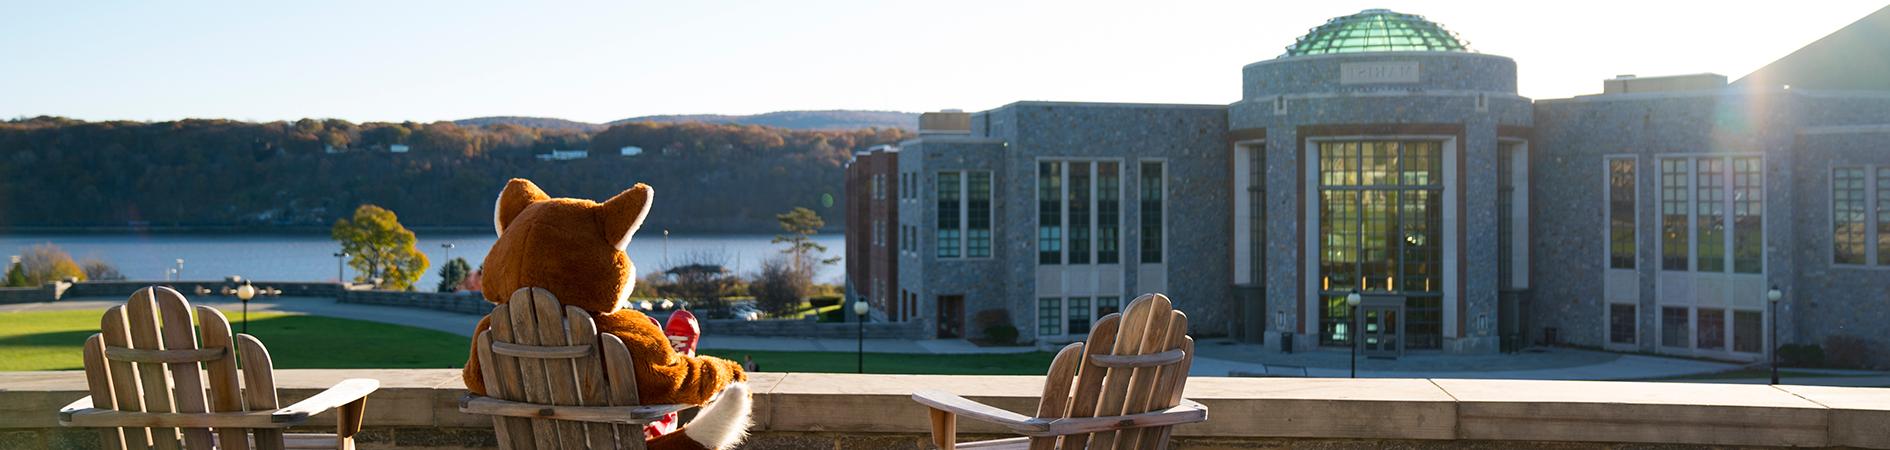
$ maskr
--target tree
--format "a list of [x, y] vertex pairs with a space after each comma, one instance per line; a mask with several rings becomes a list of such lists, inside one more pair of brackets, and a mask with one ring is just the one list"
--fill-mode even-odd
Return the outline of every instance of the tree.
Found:
[[[792, 269], [797, 273], [811, 276], [812, 270], [811, 258], [817, 257], [828, 249], [811, 239], [824, 224], [824, 220], [813, 210], [803, 207], [797, 207], [787, 212], [775, 216], [785, 233], [774, 237], [772, 243], [789, 243], [789, 247], [782, 251], [792, 257]], [[833, 264], [839, 261], [838, 257], [818, 260], [822, 264]]]
[[26, 277], [22, 266], [18, 264], [14, 264], [10, 266], [5, 275], [4, 286], [9, 287], [30, 287], [30, 283]]
[[456, 292], [460, 287], [462, 282], [467, 279], [471, 271], [470, 264], [463, 258], [454, 258], [443, 265], [439, 273], [441, 280], [437, 288], [438, 292]]
[[80, 264], [87, 280], [110, 281], [125, 280], [126, 278], [116, 267], [105, 261], [95, 258], [88, 258]]
[[809, 274], [795, 272], [790, 261], [784, 256], [765, 259], [748, 290], [755, 300], [759, 309], [768, 315], [776, 317], [785, 316], [798, 311], [802, 300], [810, 294], [813, 288]]
[[338, 219], [331, 231], [331, 235], [351, 257], [348, 264], [357, 271], [356, 282], [374, 282], [379, 289], [408, 290], [429, 265], [428, 258], [415, 247], [416, 239], [414, 233], [402, 226], [394, 212], [369, 204], [357, 208], [352, 219]]
[[664, 272], [670, 281], [658, 291], [663, 295], [689, 301], [691, 305], [703, 310], [714, 318], [726, 312], [727, 307], [724, 303], [724, 299], [733, 292], [737, 292], [739, 281], [726, 267], [727, 255], [710, 252], [692, 252], [682, 258], [683, 264], [669, 268]]
[[[87, 278], [84, 270], [69, 254], [53, 244], [48, 243], [30, 247], [22, 254], [20, 264], [15, 268], [21, 273], [17, 278], [18, 286], [31, 287], [69, 278], [83, 280]], [[9, 285], [14, 285], [15, 277], [9, 273]]]

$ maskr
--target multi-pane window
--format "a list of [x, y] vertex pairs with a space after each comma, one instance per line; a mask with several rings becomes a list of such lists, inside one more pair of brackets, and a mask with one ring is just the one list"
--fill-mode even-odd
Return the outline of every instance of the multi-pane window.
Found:
[[1097, 221], [1096, 226], [1096, 261], [1100, 264], [1120, 264], [1120, 248], [1121, 184], [1120, 163], [1113, 161], [1098, 161], [1096, 165], [1097, 178], [1096, 199]]
[[1704, 350], [1723, 350], [1725, 346], [1725, 310], [1713, 308], [1698, 308], [1696, 312], [1696, 321], [1698, 329], [1697, 338], [1697, 348]]
[[1071, 335], [1088, 334], [1090, 330], [1091, 319], [1090, 312], [1090, 297], [1070, 297], [1067, 301], [1067, 322], [1066, 333]]
[[1115, 264], [1120, 262], [1120, 217], [1121, 179], [1119, 162], [1095, 160], [1047, 160], [1039, 162], [1038, 179], [1039, 202], [1038, 247], [1040, 264]]
[[1616, 344], [1634, 344], [1636, 336], [1636, 313], [1637, 305], [1615, 303], [1617, 304], [1609, 304], [1609, 342]]
[[1687, 347], [1689, 343], [1689, 337], [1692, 333], [1689, 322], [1688, 308], [1682, 307], [1661, 307], [1661, 345], [1671, 347]]
[[1442, 336], [1442, 145], [1434, 141], [1337, 141], [1320, 143], [1318, 159], [1319, 266], [1321, 298], [1321, 343], [1328, 345], [1346, 343], [1346, 333], [1341, 330], [1350, 315], [1343, 298], [1352, 290], [1389, 293], [1406, 297], [1405, 331], [1407, 348], [1441, 348]]
[[1834, 262], [1840, 264], [1866, 264], [1866, 232], [1869, 225], [1865, 169], [1860, 167], [1836, 168], [1833, 173], [1833, 190]]
[[1741, 157], [1731, 159], [1733, 167], [1732, 185], [1733, 257], [1733, 271], [1737, 273], [1760, 273], [1763, 268], [1763, 228], [1764, 192], [1762, 159], [1757, 157]]
[[1090, 234], [1091, 194], [1091, 166], [1090, 162], [1073, 161], [1068, 163], [1068, 224], [1068, 263], [1073, 265], [1090, 263], [1090, 248], [1091, 238]]
[[877, 200], [885, 198], [886, 186], [884, 174], [875, 174], [871, 179], [873, 198]]
[[1890, 265], [1890, 166], [1878, 168], [1876, 172], [1876, 190], [1877, 250], [1877, 263], [1883, 265]]
[[1164, 163], [1157, 161], [1144, 161], [1140, 167], [1140, 192], [1141, 210], [1140, 263], [1161, 263], [1164, 259], [1163, 251], [1164, 205]]
[[1060, 298], [1047, 297], [1038, 299], [1038, 336], [1053, 336], [1062, 334], [1063, 309]]
[[1688, 207], [1690, 195], [1688, 159], [1683, 159], [1660, 159], [1661, 225], [1662, 240], [1661, 258], [1663, 270], [1685, 271], [1689, 269], [1688, 259], [1689, 247]]
[[1636, 169], [1635, 160], [1630, 158], [1608, 159], [1609, 182], [1608, 187], [1609, 256], [1609, 267], [1616, 269], [1635, 269], [1636, 253]]
[[967, 231], [966, 256], [974, 258], [991, 257], [992, 235], [992, 186], [991, 173], [986, 171], [973, 171], [967, 173], [968, 186], [967, 213]]
[[874, 247], [881, 247], [885, 246], [884, 231], [884, 221], [879, 219], [874, 219], [872, 226], [872, 239]]
[[1250, 281], [1255, 284], [1262, 284], [1265, 277], [1266, 210], [1265, 205], [1265, 156], [1264, 147], [1254, 147], [1249, 150], [1249, 173], [1247, 190], [1248, 194], [1249, 233]]
[[1696, 244], [1697, 272], [1724, 272], [1726, 247], [1725, 230], [1725, 204], [1723, 180], [1724, 160], [1714, 158], [1696, 160], [1696, 216], [1694, 240]]
[[1100, 296], [1095, 298], [1096, 305], [1094, 317], [1099, 320], [1107, 315], [1116, 313], [1120, 311], [1121, 303], [1121, 297], [1117, 296]]
[[1040, 264], [1054, 265], [1062, 263], [1062, 214], [1063, 202], [1062, 173], [1063, 163], [1059, 161], [1045, 161], [1039, 163], [1038, 178], [1038, 197], [1039, 215], [1037, 239]]
[[1733, 311], [1733, 350], [1737, 352], [1754, 353], [1762, 352], [1764, 335], [1762, 335], [1763, 319], [1762, 313], [1758, 311]]
[[961, 172], [939, 172], [937, 179], [937, 228], [936, 249], [938, 258], [957, 258], [961, 255], [960, 251], [962, 231], [961, 199], [960, 195], [962, 187]]

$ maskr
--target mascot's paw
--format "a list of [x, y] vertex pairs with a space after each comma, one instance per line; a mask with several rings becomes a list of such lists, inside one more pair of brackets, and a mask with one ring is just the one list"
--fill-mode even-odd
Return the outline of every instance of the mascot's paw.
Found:
[[720, 399], [703, 408], [694, 419], [685, 428], [684, 432], [692, 440], [706, 448], [713, 449], [729, 449], [740, 443], [745, 437], [751, 422], [752, 400], [747, 383], [737, 382], [729, 385], [720, 395]]

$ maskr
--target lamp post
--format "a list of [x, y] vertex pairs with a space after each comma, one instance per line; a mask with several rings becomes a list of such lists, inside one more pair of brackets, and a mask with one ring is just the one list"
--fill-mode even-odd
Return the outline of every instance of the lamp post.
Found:
[[1362, 297], [1357, 289], [1353, 289], [1346, 297], [1346, 301], [1352, 320], [1354, 329], [1348, 331], [1348, 338], [1351, 342], [1351, 378], [1357, 378], [1356, 362], [1359, 345], [1359, 340], [1360, 332], [1359, 327], [1363, 320], [1358, 315], [1358, 306], [1362, 301]]
[[1779, 384], [1779, 377], [1777, 352], [1780, 347], [1776, 340], [1777, 331], [1777, 307], [1783, 296], [1783, 292], [1777, 285], [1773, 285], [1766, 293], [1770, 311], [1770, 335], [1769, 340], [1771, 349], [1769, 349], [1771, 370], [1770, 384], [1775, 385]]
[[451, 250], [457, 246], [451, 243], [444, 243], [440, 245], [444, 250], [444, 257], [443, 261], [451, 261]]
[[338, 283], [347, 284], [344, 274], [344, 264], [345, 258], [349, 256], [349, 254], [345, 252], [337, 252], [332, 255], [337, 258], [337, 277]]
[[235, 293], [242, 305], [242, 333], [247, 335], [247, 303], [256, 295], [257, 291], [249, 281], [245, 280], [242, 285], [235, 289]]
[[858, 367], [858, 373], [864, 374], [863, 365], [863, 347], [864, 325], [870, 307], [865, 301], [856, 301], [852, 308], [858, 318]]
[[175, 260], [176, 268], [176, 281], [182, 281], [185, 260], [182, 258], [178, 258]]

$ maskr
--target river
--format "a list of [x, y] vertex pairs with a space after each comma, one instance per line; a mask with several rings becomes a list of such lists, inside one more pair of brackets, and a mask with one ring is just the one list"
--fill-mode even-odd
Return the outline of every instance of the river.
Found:
[[[11, 233], [0, 236], [0, 258], [18, 254], [31, 246], [51, 242], [78, 259], [97, 258], [116, 266], [130, 280], [165, 280], [182, 259], [182, 280], [213, 280], [232, 275], [267, 281], [336, 281], [338, 244], [325, 234], [197, 233]], [[673, 234], [668, 236], [646, 229], [629, 244], [628, 253], [640, 273], [663, 270], [666, 260], [686, 265], [693, 255], [709, 255], [711, 259], [724, 261], [735, 272], [747, 276], [758, 269], [760, 261], [778, 254], [785, 244], [771, 244], [771, 234]], [[431, 265], [415, 288], [429, 292], [438, 285], [438, 268], [450, 257], [467, 259], [476, 269], [496, 239], [491, 233], [444, 232], [419, 233], [417, 247], [430, 258]], [[826, 256], [835, 257], [844, 255], [844, 237], [838, 233], [821, 233], [813, 239], [828, 248]], [[822, 283], [841, 283], [844, 277], [843, 262], [819, 268], [815, 281]], [[352, 278], [355, 270], [346, 267], [347, 276]], [[442, 248], [443, 244], [453, 244], [453, 249]]]

